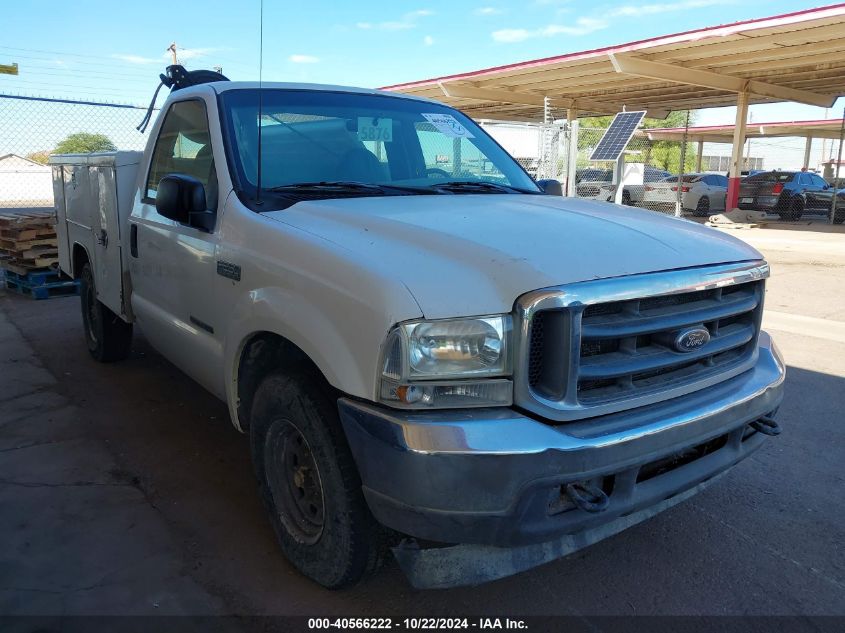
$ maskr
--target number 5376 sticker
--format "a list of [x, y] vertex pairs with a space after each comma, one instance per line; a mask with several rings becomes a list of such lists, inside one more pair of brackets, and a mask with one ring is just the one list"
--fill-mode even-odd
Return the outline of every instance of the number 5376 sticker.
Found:
[[358, 117], [358, 138], [362, 141], [377, 141], [392, 142], [393, 123], [392, 119], [386, 118], [364, 117]]

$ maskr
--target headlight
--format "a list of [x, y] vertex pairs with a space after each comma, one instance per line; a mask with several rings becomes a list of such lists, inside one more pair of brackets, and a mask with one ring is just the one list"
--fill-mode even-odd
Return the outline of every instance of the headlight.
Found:
[[383, 353], [380, 400], [393, 406], [413, 408], [510, 405], [512, 398], [512, 384], [509, 379], [491, 380], [495, 377], [508, 377], [511, 372], [511, 318], [507, 315], [486, 317], [412, 322], [399, 325], [389, 333]]

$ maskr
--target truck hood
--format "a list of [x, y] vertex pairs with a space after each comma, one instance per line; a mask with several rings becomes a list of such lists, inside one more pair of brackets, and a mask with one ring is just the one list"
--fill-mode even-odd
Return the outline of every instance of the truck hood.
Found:
[[427, 319], [509, 312], [518, 296], [528, 291], [574, 282], [705, 265], [762, 259], [757, 251], [740, 240], [692, 222], [649, 211], [602, 202], [550, 196], [513, 194], [450, 195], [352, 198], [301, 202], [284, 210], [268, 212], [263, 215], [326, 239], [398, 278], [410, 290]]

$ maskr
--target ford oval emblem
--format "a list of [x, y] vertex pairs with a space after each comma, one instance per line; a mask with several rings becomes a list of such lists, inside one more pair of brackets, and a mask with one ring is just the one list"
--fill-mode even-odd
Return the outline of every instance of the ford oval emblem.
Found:
[[674, 340], [674, 348], [679, 352], [691, 352], [701, 348], [709, 342], [711, 337], [708, 329], [702, 326], [695, 326], [697, 327], [688, 328], [679, 332]]

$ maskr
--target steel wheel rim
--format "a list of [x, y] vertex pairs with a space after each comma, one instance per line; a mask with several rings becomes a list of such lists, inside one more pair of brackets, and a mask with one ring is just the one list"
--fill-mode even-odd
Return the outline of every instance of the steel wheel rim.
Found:
[[316, 543], [322, 535], [325, 521], [325, 504], [321, 478], [309, 444], [299, 429], [290, 420], [278, 420], [271, 426], [265, 446], [265, 464], [267, 481], [279, 519], [286, 530], [296, 541], [308, 545]]

